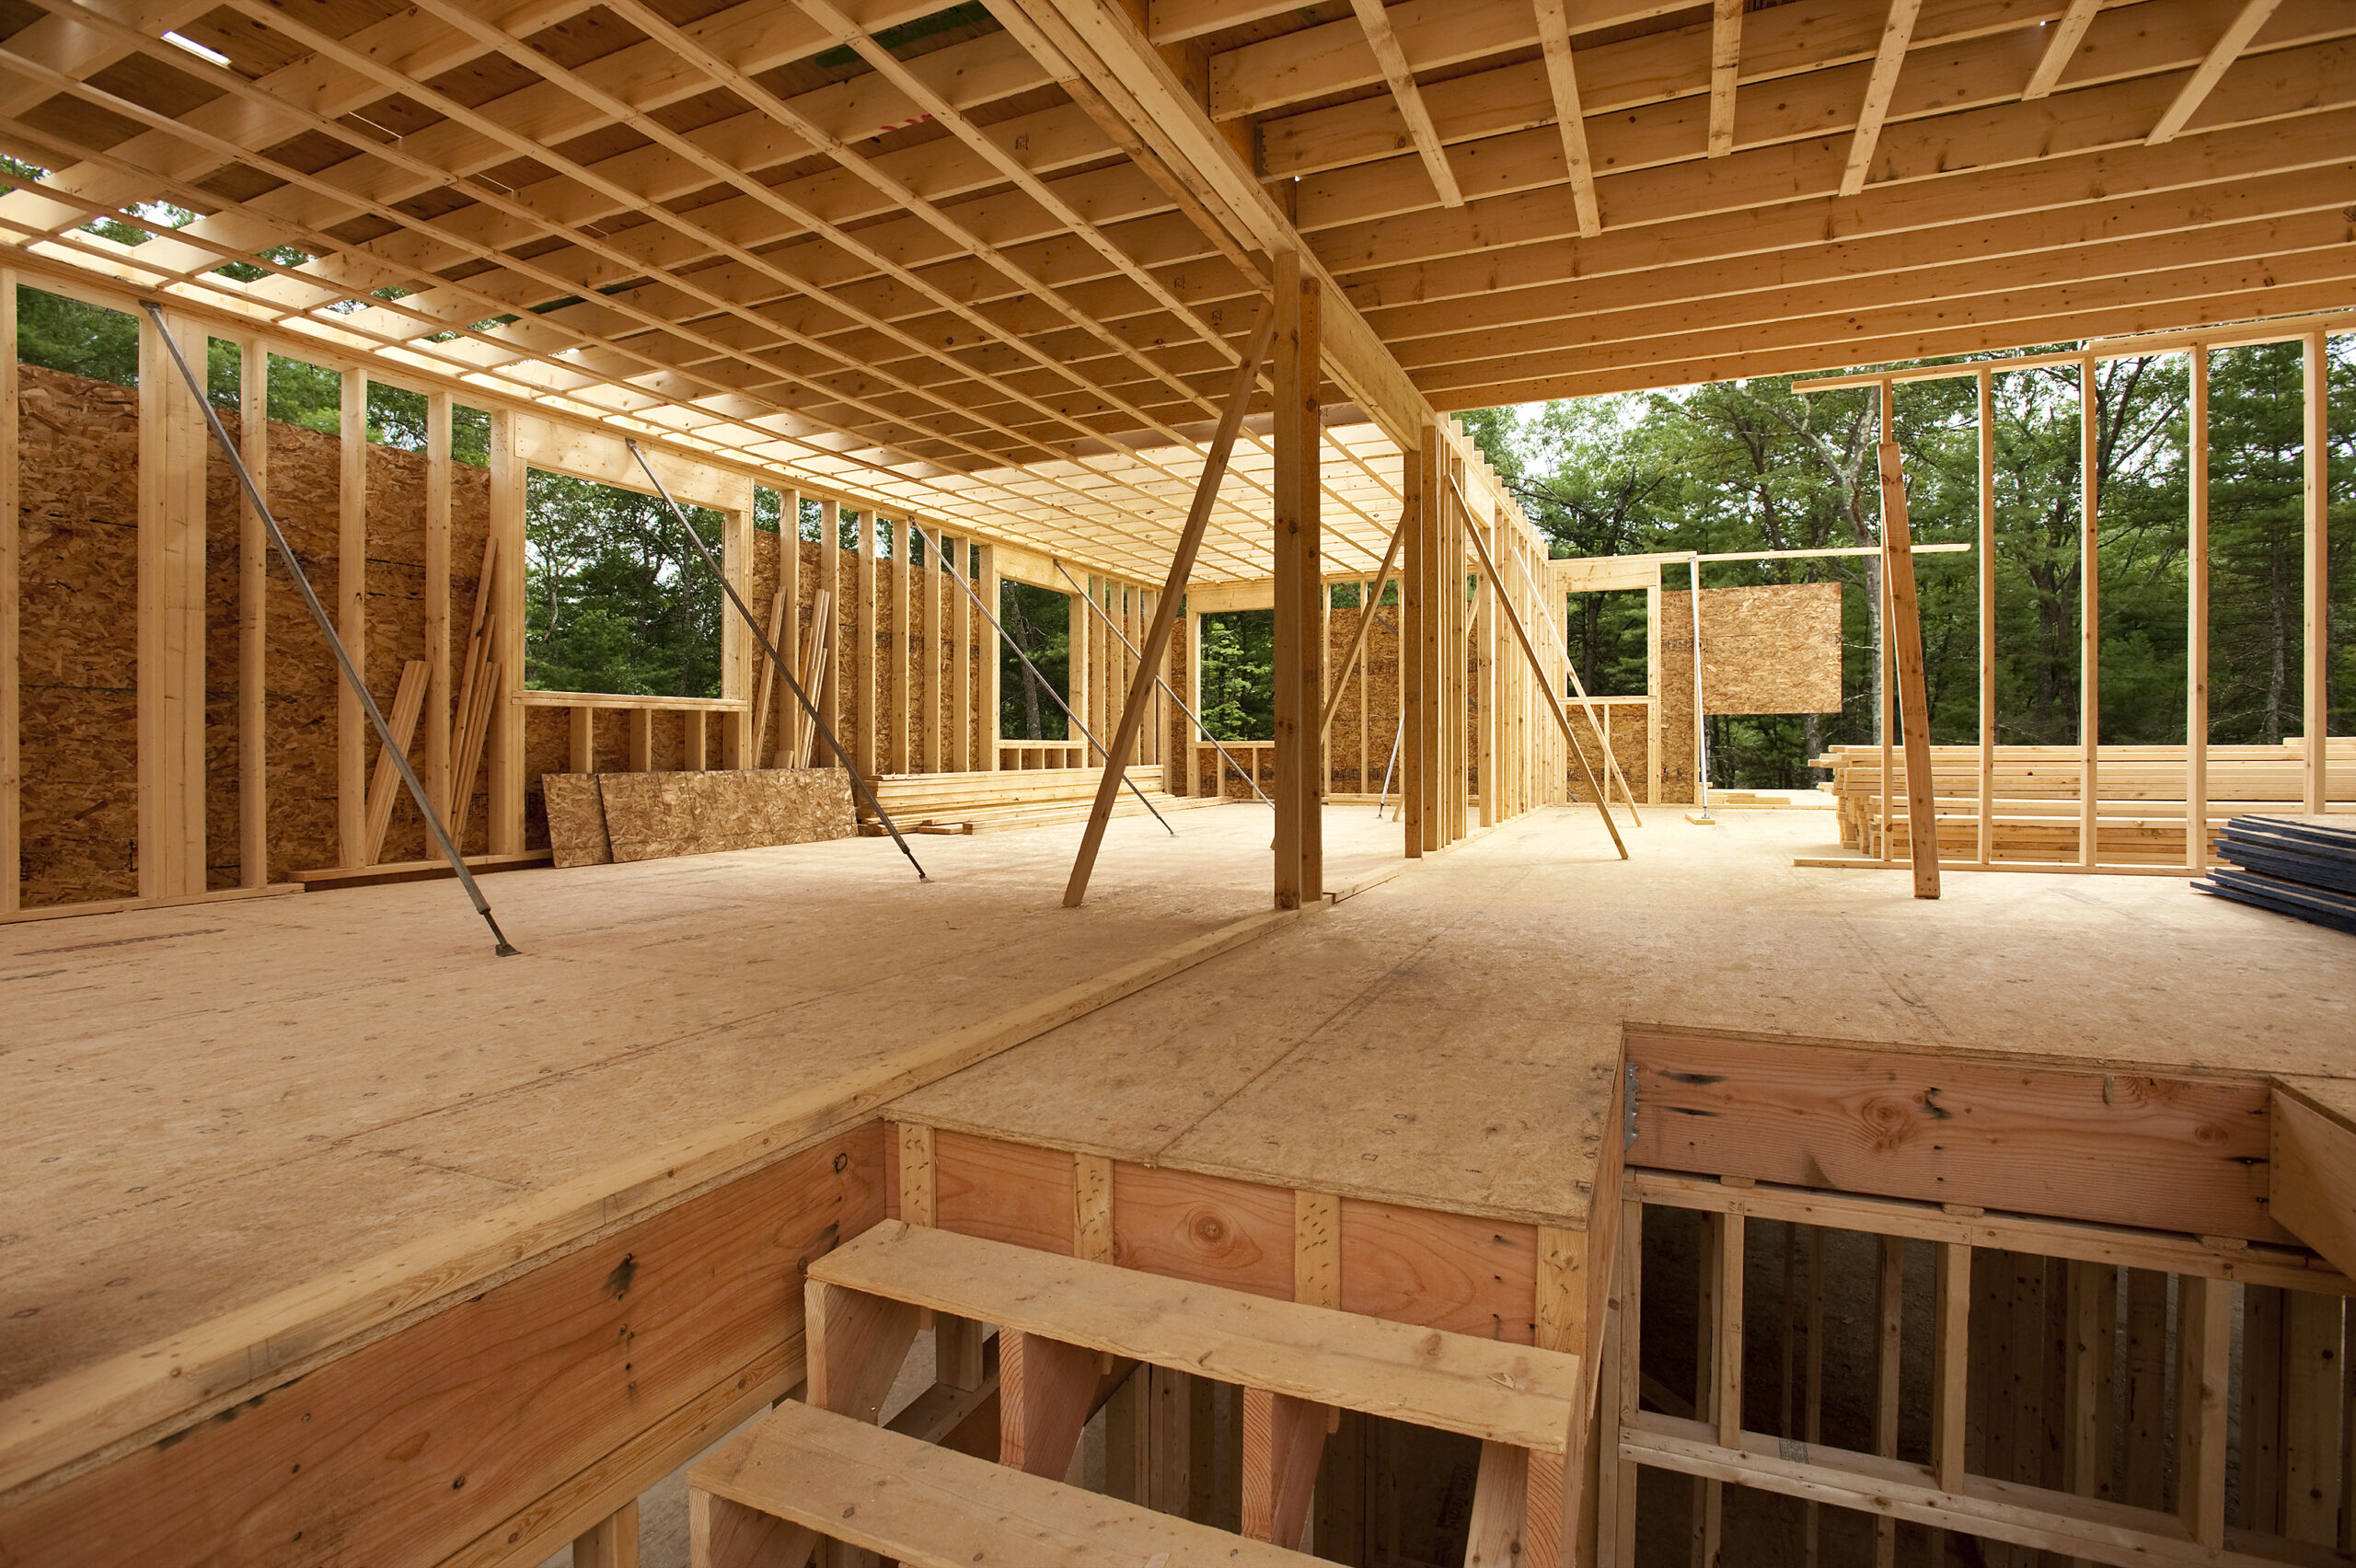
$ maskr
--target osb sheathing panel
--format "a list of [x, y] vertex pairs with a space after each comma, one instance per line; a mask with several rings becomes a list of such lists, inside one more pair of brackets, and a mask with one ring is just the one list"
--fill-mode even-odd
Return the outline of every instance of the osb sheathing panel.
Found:
[[[1832, 712], [1841, 708], [1841, 584], [1833, 583], [1760, 585], [1702, 590], [1703, 698], [1709, 714]], [[1664, 592], [1660, 596], [1660, 667], [1655, 674], [1663, 710], [1663, 801], [1683, 802], [1693, 800], [1694, 749], [1692, 623], [1688, 606], [1691, 594]]]
[[23, 903], [29, 907], [136, 894], [137, 393], [133, 389], [21, 364], [19, 564], [22, 623], [19, 649]]
[[540, 788], [555, 867], [565, 868], [613, 862], [613, 855], [596, 778], [594, 774], [548, 773], [541, 778]]
[[818, 767], [807, 769], [664, 773], [612, 773], [596, 776], [612, 859], [618, 862], [846, 838], [853, 835], [852, 797], [846, 770]]

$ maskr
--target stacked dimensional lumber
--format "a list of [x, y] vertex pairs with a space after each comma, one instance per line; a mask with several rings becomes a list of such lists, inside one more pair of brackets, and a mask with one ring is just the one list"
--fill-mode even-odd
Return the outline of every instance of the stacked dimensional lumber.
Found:
[[[1101, 775], [1096, 767], [884, 775], [872, 780], [879, 801], [903, 832], [970, 833], [1083, 822], [1091, 810]], [[1130, 767], [1128, 777], [1161, 813], [1219, 804], [1218, 797], [1180, 798], [1162, 793], [1160, 766]], [[1145, 810], [1136, 794], [1123, 790], [1113, 812], [1117, 816], [1142, 814]], [[881, 826], [860, 801], [861, 831], [881, 833]]]
[[[2096, 750], [2096, 861], [2106, 864], [2182, 864], [2187, 799], [2186, 748], [2180, 745], [2105, 745]], [[2083, 761], [2074, 746], [1997, 746], [1991, 808], [1994, 855], [2003, 860], [2075, 860]], [[2278, 744], [2209, 747], [2204, 813], [2212, 843], [2233, 815], [2257, 810], [2292, 813], [2302, 810], [2305, 782], [2304, 743], [2295, 740]], [[1834, 798], [1843, 845], [1865, 855], [1882, 853], [1882, 759], [1879, 746], [1837, 746], [1811, 763], [1833, 775], [1820, 789]], [[1975, 859], [1979, 854], [1980, 755], [1976, 746], [1933, 747], [1934, 802], [1942, 859]], [[2334, 738], [2327, 744], [2327, 809], [2356, 809], [2356, 739]], [[1911, 853], [1902, 755], [1893, 754], [1895, 798], [1888, 825], [1893, 858]]]
[[2279, 912], [2356, 935], [2356, 821], [2313, 815], [2244, 814], [2231, 819], [2218, 841], [2217, 853], [2227, 864], [2212, 870], [2207, 878], [2191, 885], [2198, 891]]

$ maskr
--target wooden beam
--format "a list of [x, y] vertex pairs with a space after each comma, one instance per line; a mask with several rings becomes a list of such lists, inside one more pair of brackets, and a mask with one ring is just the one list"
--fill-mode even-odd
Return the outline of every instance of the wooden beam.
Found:
[[2071, 0], [2046, 42], [2038, 62], [2022, 93], [2024, 100], [2037, 100], [2051, 93], [2077, 51], [2105, 0]]
[[899, 1374], [918, 1331], [918, 1310], [911, 1305], [812, 1280], [805, 1286], [808, 1397], [814, 1405], [871, 1424], [881, 1421], [884, 1403]]
[[1743, 19], [1747, 7], [1745, 0], [1713, 0], [1708, 117], [1707, 155], [1713, 158], [1722, 157], [1733, 150], [1737, 87], [1739, 79]]
[[2099, 533], [2101, 490], [2100, 407], [2097, 361], [2089, 353], [2079, 360], [2077, 384], [2080, 416], [2080, 594], [2079, 769], [2080, 807], [2076, 862], [2081, 869], [2093, 867], [2097, 859], [2100, 706], [2099, 701], [2101, 564]]
[[[0, 267], [0, 916], [18, 910], [22, 899], [20, 673], [21, 419], [17, 272], [12, 269]], [[250, 375], [251, 353], [244, 356]]]
[[2281, 0], [2245, 0], [2230, 23], [2173, 98], [2146, 139], [2147, 144], [2158, 145], [2176, 137], [2208, 98], [2218, 83], [2276, 10]]
[[1533, 0], [1542, 56], [1562, 144], [1565, 173], [1571, 186], [1579, 236], [1589, 238], [1600, 232], [1602, 226], [1579, 89], [1575, 53], [1571, 43], [1566, 0]]
[[1247, 1386], [1242, 1391], [1242, 1535], [1299, 1551], [1334, 1408]]
[[1384, 0], [1353, 0], [1354, 8], [1366, 39], [1409, 131], [1409, 135], [1444, 208], [1461, 207], [1464, 200], [1410, 67], [1392, 27]]
[[[1149, 697], [1167, 658], [1172, 628], [1193, 571], [1199, 544], [1224, 477], [1233, 445], [1282, 314], [1273, 303], [1262, 314], [1236, 372], [1183, 529], [1107, 753], [1100, 783], [1063, 899], [1065, 907], [1078, 907], [1083, 901], [1105, 827], [1125, 778], [1125, 762], [1153, 708]], [[989, 729], [995, 736], [997, 722], [993, 708]]]
[[2356, 1130], [2342, 1116], [2327, 1113], [2318, 1101], [2279, 1086], [2269, 1100], [2269, 1197], [2271, 1214], [2284, 1227], [2345, 1273], [2356, 1274]]
[[2329, 729], [2330, 578], [2329, 464], [2331, 449], [2329, 398], [2330, 363], [2326, 334], [2319, 330], [2307, 334], [2303, 344], [2303, 636], [2302, 640], [2303, 733], [2305, 749], [2304, 810], [2309, 813], [2323, 813], [2329, 798], [2326, 743]]
[[1101, 1376], [1097, 1355], [1088, 1349], [1002, 1326], [999, 1337], [1000, 1414], [1000, 1463], [1026, 1473], [1061, 1482], [1069, 1468], [1080, 1434], [1091, 1415]]
[[1288, 251], [1276, 258], [1273, 337], [1276, 470], [1275, 479], [1275, 784], [1274, 903], [1278, 909], [1298, 908], [1323, 897], [1322, 799], [1317, 784], [1322, 737], [1311, 723], [1323, 698], [1324, 650], [1317, 640], [1322, 577], [1321, 286], [1316, 276], [1303, 271], [1299, 253]]
[[1883, 442], [1877, 448], [1882, 494], [1883, 548], [1880, 565], [1888, 583], [1889, 626], [1884, 629], [1895, 656], [1899, 713], [1904, 739], [1910, 836], [1915, 898], [1936, 899], [1940, 889], [1925, 677], [1921, 625], [1900, 450], [1896, 442]]
[[1888, 114], [1923, 0], [1891, 0], [1871, 71], [1839, 190], [1841, 197], [1855, 196], [1864, 187], [1885, 118]]

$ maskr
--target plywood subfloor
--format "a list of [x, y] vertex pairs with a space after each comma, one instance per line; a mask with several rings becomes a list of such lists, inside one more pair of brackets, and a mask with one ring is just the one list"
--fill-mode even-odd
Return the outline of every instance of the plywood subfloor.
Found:
[[[0, 928], [0, 1095], [10, 1135], [0, 1147], [0, 1399], [560, 1184], [815, 1085], [852, 1077], [892, 1054], [1218, 929], [1268, 907], [1267, 810], [1253, 803], [1184, 813], [1173, 840], [1149, 818], [1114, 822], [1085, 910], [1059, 907], [1078, 826], [913, 841], [934, 881], [919, 885], [887, 839], [860, 839], [626, 865], [509, 872], [484, 885], [523, 957], [500, 960], [454, 884], [436, 882]], [[1327, 831], [1338, 882], [1396, 864], [1398, 830], [1337, 812]]]
[[1128, 1159], [1507, 1217], [1582, 1224], [1624, 1023], [2163, 1068], [2356, 1078], [2356, 940], [2192, 894], [2180, 879], [1951, 873], [1939, 902], [1914, 901], [1907, 872], [1795, 869], [1793, 856], [1819, 852], [1832, 824], [1820, 813], [1727, 812], [1713, 828], [1657, 809], [1628, 837], [1632, 860], [1612, 860], [1591, 815], [1549, 810], [1513, 823], [1341, 905], [1322, 919], [1229, 954], [901, 1100], [892, 1113], [919, 1122]]

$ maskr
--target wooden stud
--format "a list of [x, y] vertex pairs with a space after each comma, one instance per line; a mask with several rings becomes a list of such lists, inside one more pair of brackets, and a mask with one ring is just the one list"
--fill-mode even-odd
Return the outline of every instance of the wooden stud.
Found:
[[[142, 898], [193, 896], [206, 892], [204, 725], [206, 478], [208, 441], [198, 403], [172, 365], [153, 322], [139, 321], [137, 607], [137, 801], [138, 892]], [[167, 317], [167, 328], [196, 362], [206, 357], [203, 330], [176, 313]]]
[[1295, 1191], [1294, 1273], [1294, 1299], [1308, 1304], [1335, 1309], [1341, 1309], [1340, 1243], [1341, 1230], [1338, 1199], [1330, 1194]]
[[2193, 1541], [2208, 1549], [2221, 1549], [2224, 1542], [2229, 1402], [2233, 1320], [2232, 1286], [2222, 1280], [2186, 1278], [2178, 1280], [2177, 1448], [2177, 1513]]
[[1931, 1425], [1931, 1469], [1934, 1482], [1941, 1492], [1958, 1493], [1963, 1489], [1966, 1460], [1969, 1380], [1972, 1371], [1969, 1343], [1973, 1249], [1966, 1243], [1940, 1243], [1936, 1252], [1934, 1286], [1933, 1376]]
[[489, 852], [513, 855], [524, 851], [525, 744], [523, 707], [511, 695], [525, 686], [524, 580], [525, 551], [525, 471], [517, 444], [516, 415], [496, 409], [491, 413], [490, 503], [493, 575], [481, 591], [489, 596], [486, 676], [480, 692], [490, 751], [489, 809]]
[[2201, 870], [2209, 864], [2208, 801], [2210, 643], [2209, 424], [2210, 352], [2204, 344], [2190, 349], [2188, 417], [2188, 531], [2187, 753], [2185, 860], [2188, 870]]
[[1915, 898], [1934, 900], [1941, 893], [1923, 641], [1900, 453], [1896, 442], [1884, 442], [1878, 448], [1882, 495], [1883, 548], [1881, 560], [1890, 617], [1884, 629], [1897, 668], [1900, 710], [1904, 738], [1911, 847]]
[[2342, 1455], [2344, 1304], [2341, 1298], [2306, 1291], [2286, 1292], [2282, 1395], [2283, 1533], [2292, 1539], [2333, 1548], [2339, 1543], [2339, 1490], [2345, 1471]]
[[[1000, 769], [1002, 653], [994, 637], [983, 639], [977, 655], [979, 665], [979, 687], [977, 696], [979, 755], [976, 763], [979, 770], [993, 771]], [[995, 545], [986, 542], [979, 546], [976, 585], [983, 602], [1003, 616], [1002, 586]]]
[[709, 767], [709, 739], [707, 722], [708, 710], [698, 709], [683, 712], [682, 769], [686, 771], [702, 771]]
[[892, 555], [886, 569], [892, 614], [892, 627], [883, 693], [887, 710], [883, 720], [888, 733], [888, 771], [905, 775], [914, 770], [914, 732], [921, 714], [917, 694], [917, 669], [919, 649], [919, 617], [916, 595], [917, 544], [912, 518], [893, 522]]
[[1326, 1405], [1248, 1386], [1242, 1389], [1242, 1535], [1298, 1550], [1308, 1520], [1311, 1495], [1332, 1412]]
[[2238, 1426], [2237, 1482], [2242, 1528], [2267, 1535], [2284, 1534], [2284, 1383], [2287, 1298], [2292, 1293], [2271, 1286], [2243, 1286], [2242, 1403]]
[[888, 771], [889, 744], [879, 730], [878, 687], [884, 677], [878, 661], [879, 639], [877, 592], [879, 520], [871, 513], [861, 513], [855, 519], [858, 545], [854, 594], [855, 629], [851, 674], [850, 721], [857, 737], [849, 750], [871, 777]]
[[1082, 1153], [1074, 1156], [1076, 1170], [1072, 1256], [1101, 1262], [1114, 1262], [1114, 1183], [1113, 1162], [1105, 1157]]
[[[803, 559], [801, 546], [801, 497], [798, 491], [787, 490], [779, 492], [780, 591], [784, 607], [783, 640], [777, 643], [780, 655], [794, 662], [814, 623], [803, 613]], [[788, 692], [780, 692], [778, 699], [778, 725], [774, 748], [761, 755], [758, 766], [782, 767], [801, 767], [800, 759], [807, 721], [800, 703]], [[795, 663], [795, 677], [814, 698], [814, 662], [803, 657]]]
[[387, 718], [393, 739], [393, 747], [381, 746], [365, 799], [365, 834], [363, 853], [364, 865], [377, 864], [396, 806], [406, 791], [397, 767], [396, 755], [406, 755], [427, 698], [430, 681], [427, 661], [415, 659], [405, 664], [398, 685], [392, 708]]
[[575, 774], [590, 774], [596, 771], [595, 748], [595, 707], [586, 704], [578, 704], [570, 709], [567, 771]]
[[1276, 805], [1274, 903], [1281, 910], [1316, 903], [1323, 894], [1322, 800], [1317, 785], [1322, 741], [1314, 724], [1323, 696], [1324, 649], [1312, 643], [1318, 624], [1317, 597], [1322, 593], [1320, 282], [1294, 251], [1277, 257], [1273, 343], [1276, 419], [1274, 644]]
[[[19, 565], [21, 525], [20, 376], [17, 313], [18, 285], [14, 269], [0, 268], [0, 916], [16, 912], [21, 904], [21, 761], [19, 679], [21, 627]], [[242, 862], [248, 876], [253, 866], [252, 845], [241, 839]], [[252, 353], [244, 356], [249, 380]], [[241, 743], [245, 734], [241, 704]]]
[[[820, 502], [817, 591], [826, 595], [834, 608], [828, 612], [827, 630], [838, 632], [844, 602], [841, 579], [840, 508], [837, 502], [828, 498]], [[820, 686], [812, 692], [813, 700], [826, 724], [841, 739], [844, 732], [840, 700], [840, 668], [847, 654], [840, 648], [841, 638], [837, 635], [829, 640], [830, 651], [821, 666]], [[856, 741], [844, 741], [847, 755], [857, 756]], [[840, 766], [837, 759], [829, 755], [823, 759], [826, 767]], [[805, 744], [805, 751], [814, 754], [814, 737]]]
[[629, 711], [628, 743], [629, 751], [628, 768], [633, 772], [653, 771], [653, 709], [639, 707]]
[[1995, 767], [1996, 706], [1995, 478], [1996, 438], [1992, 372], [1983, 365], [1977, 374], [1978, 410], [1976, 447], [1979, 471], [1978, 513], [1978, 723], [1980, 757], [1978, 859], [1984, 864], [1992, 859], [1994, 841], [1993, 807]]
[[918, 1309], [914, 1306], [813, 1280], [805, 1286], [808, 1400], [812, 1405], [873, 1424], [881, 1420], [884, 1406], [918, 1332]]
[[1486, 1441], [1481, 1447], [1465, 1558], [1465, 1568], [1517, 1568], [1523, 1555], [1523, 1529], [1531, 1458], [1529, 1450]]
[[1000, 1401], [1000, 1462], [1013, 1469], [1055, 1480], [1064, 1479], [1089, 1414], [1100, 1377], [1098, 1357], [1092, 1351], [1003, 1327], [999, 1335]]
[[2080, 809], [2077, 862], [2081, 868], [2092, 868], [2097, 859], [2100, 606], [2099, 506], [2100, 486], [2099, 398], [2095, 358], [2089, 354], [2079, 361], [2079, 400], [2081, 415], [2081, 558]]
[[2328, 358], [2326, 334], [2318, 330], [2304, 337], [2303, 419], [2304, 493], [2303, 548], [2304, 566], [2303, 732], [2305, 750], [2304, 812], [2322, 814], [2328, 800], [2327, 756], [2330, 633], [2329, 610], [2329, 442]]
[[[1873, 1435], [1874, 1453], [1886, 1458], [1896, 1457], [1900, 1414], [1904, 1252], [1901, 1239], [1887, 1235], [1878, 1238], [1878, 1250], [1875, 1419]], [[1890, 1568], [1895, 1560], [1895, 1520], [1877, 1520], [1875, 1556], [1877, 1568]], [[1817, 1362], [1821, 1338], [1820, 1317], [1810, 1326], [1810, 1362]], [[1821, 1266], [1810, 1270], [1811, 1294], [1820, 1305], [1822, 1291]], [[1816, 1400], [1809, 1400], [1811, 1418], [1816, 1414]]]
[[[953, 742], [948, 766], [955, 771], [975, 771], [976, 705], [973, 605], [965, 593], [953, 584], [948, 594], [951, 650], [951, 688], [953, 692], [950, 721]], [[944, 547], [950, 550], [949, 572], [963, 582], [972, 580], [972, 540], [962, 536], [953, 541], [944, 539]]]
[[445, 390], [426, 393], [426, 476], [422, 596], [424, 616], [422, 656], [427, 668], [422, 777], [430, 809], [445, 824], [450, 818], [452, 691], [450, 580], [452, 539], [452, 399]]
[[572, 1547], [572, 1568], [639, 1568], [641, 1541], [640, 1505], [635, 1498], [575, 1539]]

